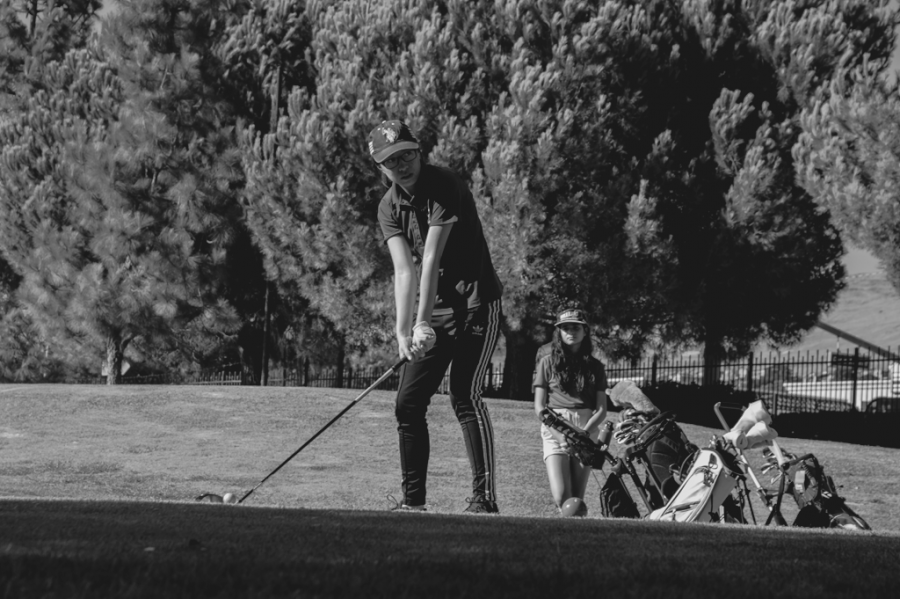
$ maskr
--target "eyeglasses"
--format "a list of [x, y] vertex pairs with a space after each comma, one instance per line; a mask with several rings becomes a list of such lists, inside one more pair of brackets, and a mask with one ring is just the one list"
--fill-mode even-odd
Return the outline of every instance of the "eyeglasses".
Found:
[[558, 325], [558, 328], [564, 331], [579, 331], [583, 329], [583, 325], [575, 323], [569, 324], [562, 324]]
[[393, 155], [379, 164], [389, 169], [396, 168], [400, 163], [401, 160], [406, 163], [413, 161], [417, 154], [417, 150], [407, 150], [402, 153]]

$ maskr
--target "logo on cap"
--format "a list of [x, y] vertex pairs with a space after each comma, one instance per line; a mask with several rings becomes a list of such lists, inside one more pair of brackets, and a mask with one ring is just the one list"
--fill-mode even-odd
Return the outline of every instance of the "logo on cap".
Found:
[[382, 133], [389, 144], [393, 144], [399, 136], [399, 132], [393, 128], [385, 127], [382, 129]]
[[588, 324], [587, 323], [583, 310], [570, 308], [560, 312], [557, 318], [557, 322], [553, 325], [556, 326], [566, 323]]
[[369, 135], [368, 142], [368, 149], [370, 154], [375, 161], [380, 163], [394, 153], [410, 149], [419, 149], [418, 141], [404, 122], [397, 120], [384, 121], [373, 129]]

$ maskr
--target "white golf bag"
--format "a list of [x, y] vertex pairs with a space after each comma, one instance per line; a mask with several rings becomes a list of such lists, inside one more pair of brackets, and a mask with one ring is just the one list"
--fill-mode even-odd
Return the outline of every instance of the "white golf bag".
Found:
[[744, 522], [743, 512], [732, 497], [732, 492], [737, 486], [742, 475], [730, 455], [720, 450], [714, 444], [709, 448], [698, 450], [696, 456], [680, 486], [665, 506], [650, 513], [647, 518], [651, 520], [689, 522], [714, 522], [727, 521]]

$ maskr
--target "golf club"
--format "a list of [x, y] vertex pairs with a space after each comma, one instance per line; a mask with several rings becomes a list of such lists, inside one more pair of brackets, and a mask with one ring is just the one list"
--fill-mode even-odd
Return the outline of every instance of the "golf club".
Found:
[[330, 421], [311, 437], [256, 485], [247, 492], [237, 503], [241, 503], [246, 499], [257, 489], [289, 462], [321, 434], [362, 399], [390, 376], [396, 372], [408, 359], [402, 358], [358, 396]]

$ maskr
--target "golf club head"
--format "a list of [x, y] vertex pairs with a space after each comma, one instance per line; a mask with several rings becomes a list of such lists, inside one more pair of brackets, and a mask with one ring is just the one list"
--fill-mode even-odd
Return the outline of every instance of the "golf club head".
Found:
[[223, 496], [218, 494], [210, 493], [203, 493], [195, 498], [196, 501], [214, 503], [223, 503]]

